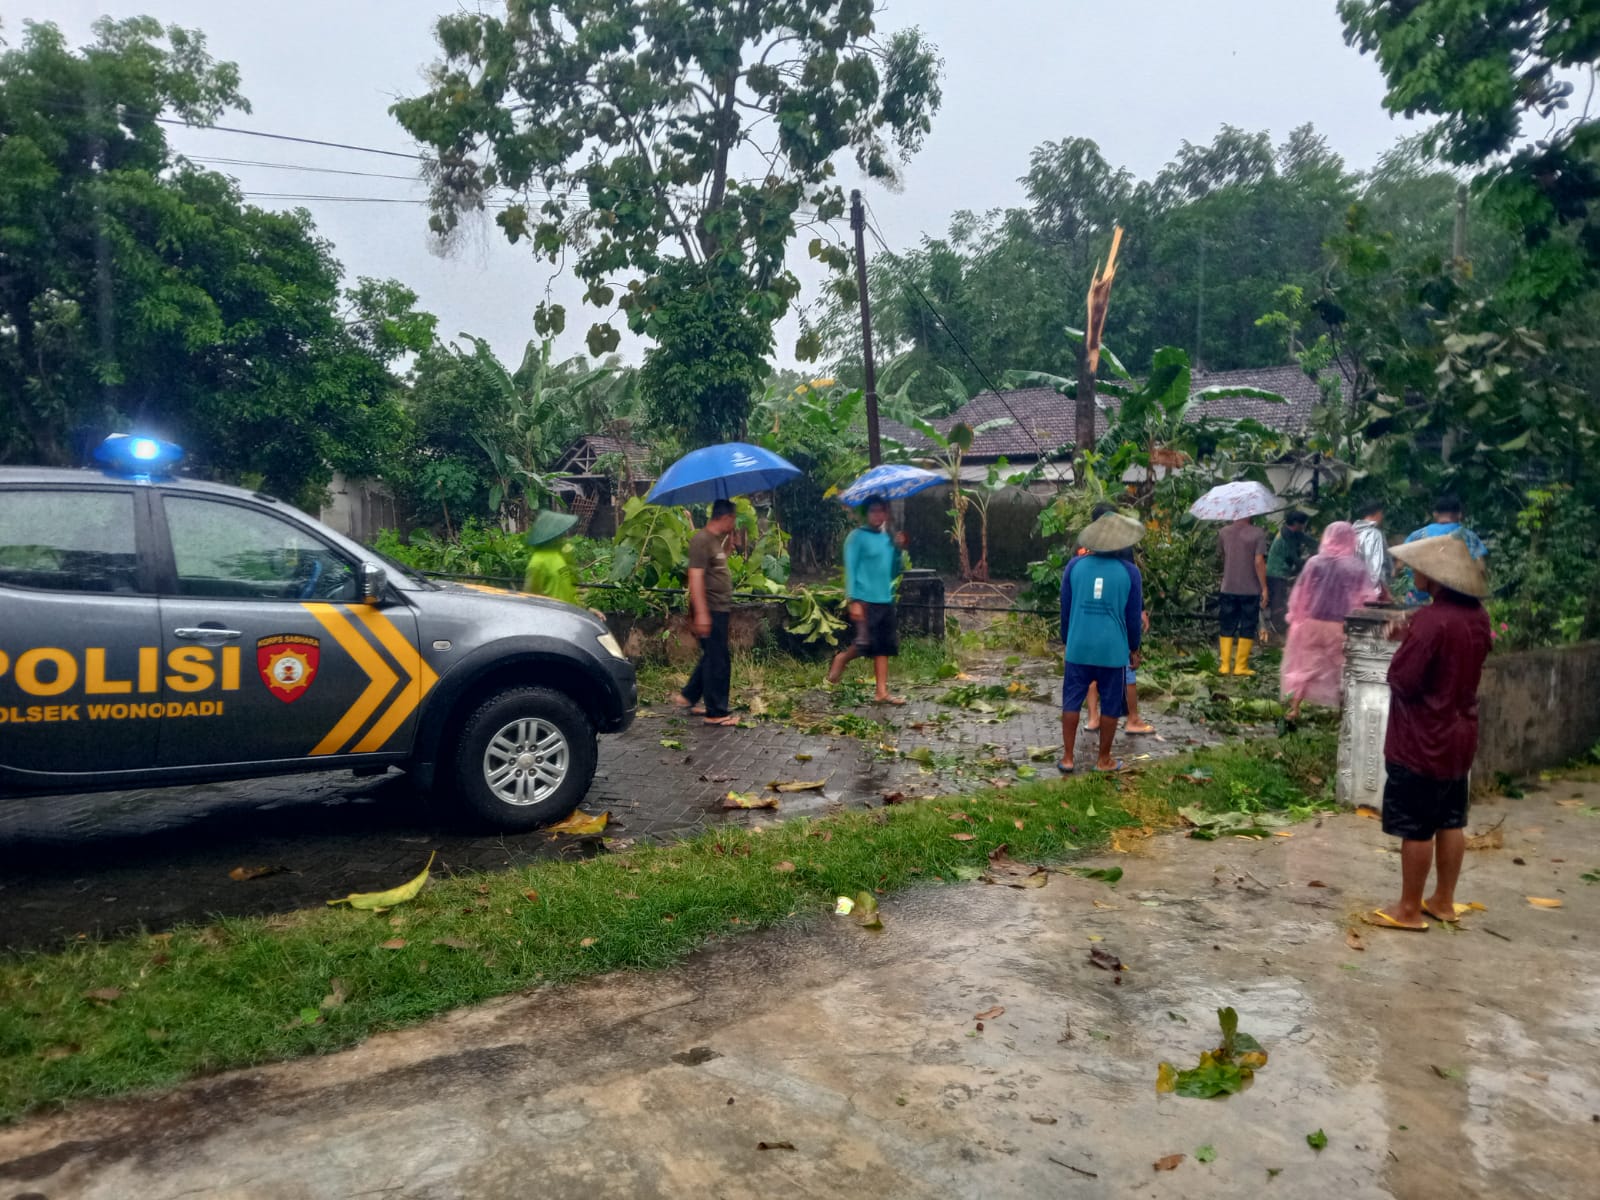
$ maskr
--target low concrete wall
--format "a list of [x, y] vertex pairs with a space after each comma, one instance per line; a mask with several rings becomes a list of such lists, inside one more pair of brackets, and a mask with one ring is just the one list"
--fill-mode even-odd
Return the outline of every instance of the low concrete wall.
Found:
[[1480, 778], [1491, 779], [1496, 772], [1512, 774], [1560, 765], [1584, 754], [1600, 740], [1600, 641], [1492, 655], [1486, 662], [1479, 693], [1480, 743], [1473, 770]]

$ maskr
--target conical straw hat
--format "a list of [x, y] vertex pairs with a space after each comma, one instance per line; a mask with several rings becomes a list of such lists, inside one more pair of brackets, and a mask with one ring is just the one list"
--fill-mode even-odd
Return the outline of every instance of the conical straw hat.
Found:
[[1392, 547], [1391, 553], [1395, 559], [1450, 589], [1471, 597], [1483, 598], [1489, 595], [1487, 576], [1483, 563], [1473, 557], [1464, 539], [1451, 533], [1427, 538]]
[[1140, 522], [1116, 513], [1108, 513], [1090, 524], [1080, 534], [1079, 545], [1093, 553], [1113, 553], [1131, 547], [1140, 541], [1146, 530]]

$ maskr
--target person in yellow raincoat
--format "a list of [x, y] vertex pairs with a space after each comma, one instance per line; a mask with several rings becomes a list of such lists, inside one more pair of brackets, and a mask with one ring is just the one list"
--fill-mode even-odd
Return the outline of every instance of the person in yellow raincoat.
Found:
[[577, 523], [576, 515], [540, 510], [525, 536], [525, 540], [532, 549], [525, 572], [524, 591], [575, 605], [579, 604], [575, 571], [566, 535]]

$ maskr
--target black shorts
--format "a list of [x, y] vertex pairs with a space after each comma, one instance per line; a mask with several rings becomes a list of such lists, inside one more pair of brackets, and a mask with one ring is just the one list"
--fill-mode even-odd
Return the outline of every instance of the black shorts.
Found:
[[1220, 633], [1221, 637], [1255, 639], [1261, 616], [1259, 593], [1248, 595], [1220, 593], [1219, 602]]
[[1385, 833], [1408, 840], [1429, 841], [1441, 830], [1460, 829], [1466, 827], [1470, 800], [1469, 780], [1465, 778], [1442, 780], [1419, 774], [1400, 764], [1388, 762], [1382, 809], [1382, 828]]
[[864, 619], [855, 623], [854, 646], [860, 656], [891, 657], [898, 654], [899, 645], [896, 608], [893, 604], [863, 602]]

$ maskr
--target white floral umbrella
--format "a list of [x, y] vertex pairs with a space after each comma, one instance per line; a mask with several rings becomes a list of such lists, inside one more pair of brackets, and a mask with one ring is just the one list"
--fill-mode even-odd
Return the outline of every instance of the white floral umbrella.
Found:
[[1242, 480], [1215, 486], [1196, 501], [1189, 510], [1190, 514], [1200, 520], [1217, 521], [1231, 521], [1275, 511], [1283, 506], [1283, 502], [1265, 485], [1253, 481]]

